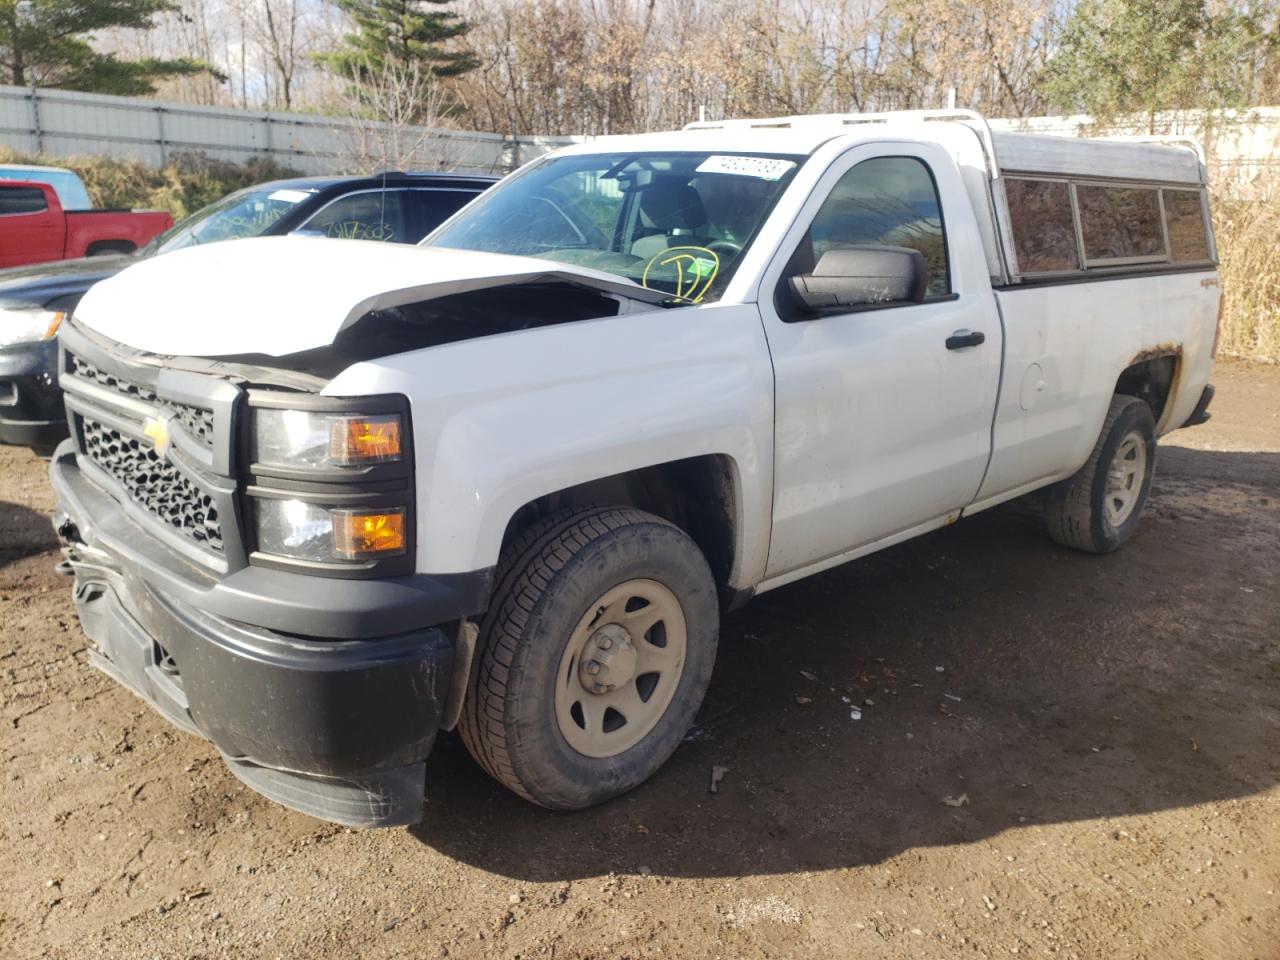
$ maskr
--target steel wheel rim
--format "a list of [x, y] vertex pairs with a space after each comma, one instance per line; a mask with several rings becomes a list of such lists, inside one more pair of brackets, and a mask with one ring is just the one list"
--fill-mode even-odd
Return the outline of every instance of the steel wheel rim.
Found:
[[1118, 527], [1128, 520], [1137, 507], [1147, 472], [1147, 444], [1141, 433], [1133, 429], [1125, 435], [1117, 447], [1116, 452], [1108, 469], [1105, 498], [1107, 516], [1113, 526]]
[[687, 626], [681, 605], [673, 593], [659, 581], [636, 578], [613, 587], [588, 607], [568, 640], [556, 674], [555, 711], [558, 728], [568, 745], [580, 754], [595, 758], [615, 757], [636, 745], [656, 726], [673, 699], [683, 674], [687, 649]]

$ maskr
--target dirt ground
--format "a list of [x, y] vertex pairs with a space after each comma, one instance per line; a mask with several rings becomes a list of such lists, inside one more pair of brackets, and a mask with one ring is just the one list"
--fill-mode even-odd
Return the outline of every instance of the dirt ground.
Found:
[[[487, 780], [454, 736], [443, 737], [428, 767], [427, 820], [413, 829], [353, 833], [263, 801], [228, 774], [209, 744], [176, 731], [125, 690], [90, 668], [65, 579], [57, 578], [45, 465], [23, 450], [0, 448], [0, 747], [4, 756], [0, 837], [0, 954], [5, 957], [564, 958], [1018, 957], [1280, 959], [1280, 368], [1221, 364], [1212, 422], [1167, 438], [1143, 528], [1121, 553], [1097, 559], [1059, 549], [1042, 535], [1034, 506], [1018, 503], [762, 597], [725, 621], [714, 683], [694, 733], [656, 779], [627, 797], [583, 814], [552, 814], [524, 803]], [[719, 793], [708, 792], [712, 766], [727, 767]]]

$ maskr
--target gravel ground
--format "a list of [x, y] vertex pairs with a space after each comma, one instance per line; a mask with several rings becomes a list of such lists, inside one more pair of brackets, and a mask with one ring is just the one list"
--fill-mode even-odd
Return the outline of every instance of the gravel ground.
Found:
[[[52, 505], [43, 463], [24, 450], [0, 447], [0, 745], [4, 758], [0, 811], [0, 957], [257, 957], [714, 958], [869, 957], [1280, 958], [1280, 368], [1220, 364], [1213, 421], [1167, 438], [1143, 528], [1121, 553], [1100, 559], [1064, 551], [1043, 537], [1034, 505], [1018, 503], [762, 597], [725, 621], [717, 674], [694, 733], [658, 777], [629, 796], [584, 814], [554, 814], [529, 806], [487, 780], [453, 736], [443, 737], [428, 767], [427, 820], [413, 829], [352, 833], [261, 800], [227, 773], [208, 743], [176, 731], [126, 691], [91, 669], [47, 521]], [[717, 794], [707, 789], [713, 765], [728, 768]]]

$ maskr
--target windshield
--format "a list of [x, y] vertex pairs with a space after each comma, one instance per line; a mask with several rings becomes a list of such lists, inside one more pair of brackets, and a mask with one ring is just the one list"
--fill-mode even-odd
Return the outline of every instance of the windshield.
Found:
[[568, 156], [537, 163], [490, 190], [422, 242], [429, 245], [536, 257], [606, 271], [689, 304], [718, 299], [745, 251], [800, 164], [801, 157], [678, 152]]
[[316, 191], [309, 189], [275, 188], [251, 188], [230, 195], [198, 211], [152, 241], [145, 249], [145, 253], [165, 253], [195, 245], [257, 236], [261, 235], [297, 205], [311, 196]]
[[0, 168], [0, 179], [22, 180], [32, 182], [44, 183], [52, 187], [63, 209], [69, 211], [89, 210], [93, 207], [83, 183], [76, 174], [68, 170], [31, 168]]

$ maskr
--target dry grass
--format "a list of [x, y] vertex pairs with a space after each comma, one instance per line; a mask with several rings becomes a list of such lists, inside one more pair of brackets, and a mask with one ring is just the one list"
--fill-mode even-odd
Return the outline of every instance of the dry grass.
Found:
[[98, 156], [65, 158], [20, 155], [0, 146], [0, 162], [45, 164], [73, 169], [81, 177], [95, 206], [158, 209], [166, 210], [179, 220], [232, 191], [264, 181], [298, 175], [294, 171], [264, 160], [254, 160], [242, 165], [211, 159], [199, 153], [176, 153], [164, 167], [158, 169], [135, 161]]
[[1218, 199], [1214, 204], [1214, 225], [1219, 250], [1224, 306], [1219, 355], [1280, 363], [1280, 183], [1256, 191], [1254, 199]]

